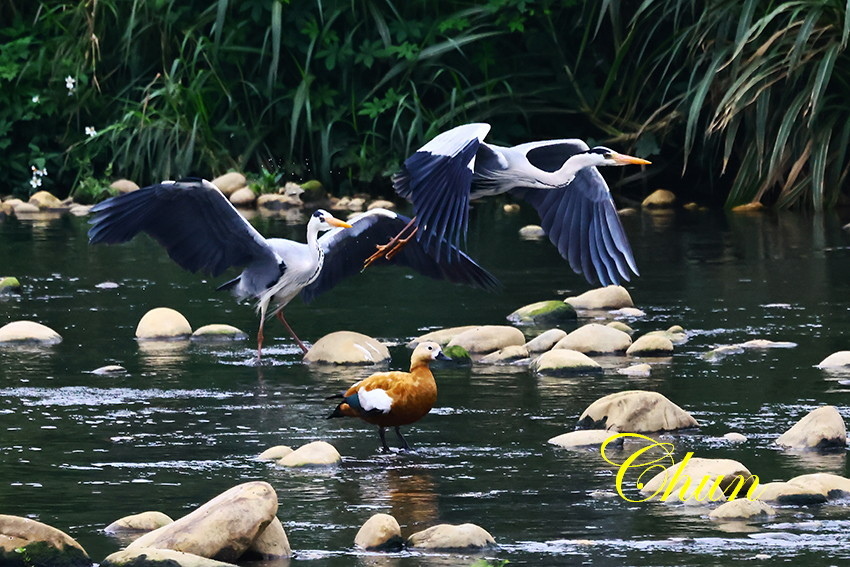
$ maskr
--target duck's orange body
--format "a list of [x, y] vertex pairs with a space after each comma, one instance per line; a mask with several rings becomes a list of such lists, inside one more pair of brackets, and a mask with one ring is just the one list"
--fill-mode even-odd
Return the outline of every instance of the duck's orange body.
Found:
[[410, 372], [393, 371], [374, 374], [356, 383], [340, 396], [343, 400], [329, 417], [355, 417], [378, 426], [384, 450], [388, 450], [384, 436], [384, 428], [394, 427], [404, 448], [409, 448], [397, 427], [415, 422], [429, 413], [437, 400], [437, 386], [429, 365], [435, 359], [445, 357], [436, 343], [422, 343], [412, 352]]

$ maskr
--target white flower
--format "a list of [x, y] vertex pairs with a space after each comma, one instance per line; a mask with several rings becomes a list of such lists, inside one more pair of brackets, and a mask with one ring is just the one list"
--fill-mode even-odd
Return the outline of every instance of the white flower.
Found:
[[85, 134], [89, 137], [94, 137], [98, 134], [95, 128], [91, 126], [87, 126], [86, 128], [85, 126]]
[[70, 96], [74, 93], [76, 86], [76, 79], [70, 75], [65, 78], [65, 85], [68, 91], [68, 95]]
[[32, 100], [33, 103], [39, 103], [40, 99], [39, 100], [39, 95], [34, 95], [31, 100]]
[[34, 188], [38, 187], [42, 185], [42, 178], [34, 175], [30, 181], [30, 185]]

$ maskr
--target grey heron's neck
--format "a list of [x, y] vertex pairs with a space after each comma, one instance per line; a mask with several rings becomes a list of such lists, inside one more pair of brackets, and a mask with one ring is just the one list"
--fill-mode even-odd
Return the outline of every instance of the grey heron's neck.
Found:
[[540, 181], [545, 184], [555, 187], [563, 186], [571, 183], [580, 170], [598, 165], [598, 158], [597, 154], [590, 154], [582, 152], [574, 155], [567, 159], [559, 169], [553, 172], [540, 171], [538, 175]]

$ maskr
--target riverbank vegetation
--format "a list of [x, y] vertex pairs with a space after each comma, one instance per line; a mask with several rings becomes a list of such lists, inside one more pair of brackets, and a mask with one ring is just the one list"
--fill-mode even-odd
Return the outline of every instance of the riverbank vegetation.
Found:
[[287, 1], [64, 0], [51, 3], [7, 0], [0, 7], [0, 165], [7, 174], [3, 192], [20, 194], [45, 188], [59, 195], [81, 190], [88, 180], [125, 176], [144, 184], [167, 178], [194, 175], [210, 177], [232, 168], [285, 179], [320, 178], [341, 193], [364, 188], [376, 194], [390, 194], [387, 177], [411, 151], [440, 131], [463, 122], [490, 121], [506, 145], [543, 138], [580, 137], [655, 160], [651, 174], [677, 183], [682, 175], [703, 197], [733, 205], [754, 201], [785, 207], [829, 208], [846, 196], [850, 137], [849, 83], [839, 71], [848, 65], [847, 42], [850, 29], [846, 4], [837, 0], [762, 2], [752, 0], [581, 2], [509, 0], [431, 2], [359, 0]]

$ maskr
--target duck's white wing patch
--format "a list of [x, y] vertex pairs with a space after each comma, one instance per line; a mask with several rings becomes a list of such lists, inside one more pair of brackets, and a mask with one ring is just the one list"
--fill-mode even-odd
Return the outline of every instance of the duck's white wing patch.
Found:
[[392, 398], [382, 389], [367, 390], [362, 386], [358, 391], [358, 399], [362, 408], [366, 411], [379, 411], [383, 413], [388, 413], [392, 405]]

